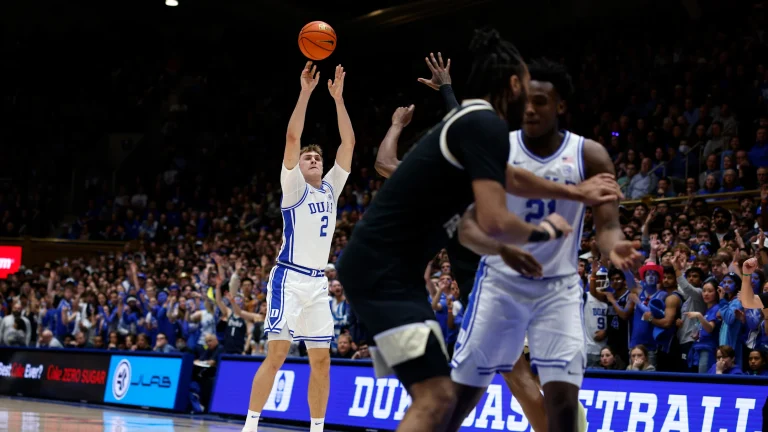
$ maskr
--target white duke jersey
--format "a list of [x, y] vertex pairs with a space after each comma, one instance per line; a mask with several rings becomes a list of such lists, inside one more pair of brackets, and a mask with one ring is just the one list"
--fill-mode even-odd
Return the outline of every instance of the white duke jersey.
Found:
[[[523, 198], [507, 194], [507, 206], [509, 211], [519, 216], [529, 223], [538, 224], [552, 213], [558, 213], [575, 229], [571, 235], [554, 241], [539, 243], [529, 243], [522, 247], [533, 255], [542, 266], [544, 280], [571, 276], [577, 274], [578, 252], [580, 247], [585, 207], [582, 203], [567, 200], [533, 199]], [[517, 168], [525, 169], [539, 176], [558, 183], [573, 185], [578, 184], [585, 180], [585, 169], [583, 157], [584, 138], [566, 131], [560, 148], [551, 156], [544, 158], [539, 157], [530, 152], [523, 143], [522, 130], [510, 132], [510, 146], [509, 164]], [[503, 274], [514, 277], [524, 277], [505, 264], [499, 256], [488, 256], [485, 263]]]
[[336, 223], [336, 205], [349, 173], [335, 163], [322, 180], [321, 189], [316, 189], [305, 181], [298, 164], [290, 171], [283, 164], [281, 172], [281, 186], [282, 190], [281, 209], [283, 220], [283, 242], [277, 261], [285, 264], [303, 267], [312, 270], [323, 271], [327, 264]]
[[608, 316], [609, 312], [613, 308], [606, 303], [600, 301], [588, 292], [586, 295], [586, 300], [584, 306], [584, 329], [587, 354], [599, 355], [601, 350], [607, 345], [607, 338], [599, 342], [595, 340], [595, 333], [598, 331], [607, 331], [610, 316]]

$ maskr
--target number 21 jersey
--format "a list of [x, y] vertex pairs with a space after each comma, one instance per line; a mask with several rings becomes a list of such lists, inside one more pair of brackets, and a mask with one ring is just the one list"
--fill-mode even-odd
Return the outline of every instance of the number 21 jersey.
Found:
[[[573, 228], [573, 233], [565, 238], [550, 242], [526, 244], [523, 248], [532, 254], [543, 265], [543, 279], [550, 279], [571, 276], [577, 273], [578, 253], [580, 247], [585, 207], [582, 203], [566, 200], [536, 199], [523, 198], [507, 194], [507, 209], [531, 224], [538, 224], [552, 213], [559, 213]], [[522, 131], [510, 132], [510, 147], [509, 164], [516, 168], [521, 168], [554, 182], [571, 185], [580, 184], [585, 178], [585, 168], [583, 158], [583, 150], [584, 138], [566, 131], [559, 149], [549, 156], [544, 158], [537, 156], [524, 146]], [[522, 277], [519, 273], [506, 266], [499, 256], [487, 257], [487, 264], [504, 274], [516, 277]]]

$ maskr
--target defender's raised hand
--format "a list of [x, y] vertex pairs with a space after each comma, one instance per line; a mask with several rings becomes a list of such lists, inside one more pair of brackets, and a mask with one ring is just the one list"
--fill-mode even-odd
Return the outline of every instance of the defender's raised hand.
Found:
[[412, 103], [409, 107], [400, 107], [396, 109], [392, 117], [392, 125], [397, 125], [402, 127], [406, 127], [411, 121], [415, 107]]
[[334, 80], [328, 79], [328, 88], [331, 95], [337, 103], [343, 101], [343, 92], [345, 73], [343, 68], [340, 64], [336, 67]]
[[432, 73], [432, 77], [428, 80], [424, 78], [418, 78], [418, 82], [426, 85], [435, 90], [439, 90], [440, 86], [446, 84], [451, 84], [450, 70], [451, 60], [447, 59], [447, 64], [444, 64], [440, 51], [436, 59], [432, 52], [429, 57], [424, 57], [428, 67]]
[[300, 80], [302, 90], [310, 92], [313, 91], [319, 81], [320, 72], [316, 70], [316, 65], [312, 65], [312, 61], [308, 61], [305, 66], [302, 72]]

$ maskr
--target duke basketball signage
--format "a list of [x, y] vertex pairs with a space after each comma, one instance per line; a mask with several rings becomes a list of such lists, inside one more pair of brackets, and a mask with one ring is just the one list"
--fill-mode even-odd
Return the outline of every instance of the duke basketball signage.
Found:
[[[638, 377], [630, 372], [608, 377], [586, 377], [579, 397], [587, 413], [588, 431], [613, 432], [635, 431], [664, 432], [757, 432], [762, 430], [762, 411], [768, 395], [768, 379], [756, 377], [732, 381], [713, 379], [708, 382], [692, 382], [681, 375], [678, 381], [657, 381], [661, 374], [646, 374], [643, 380], [629, 379]], [[366, 362], [333, 363], [331, 389], [326, 418], [326, 424], [394, 431], [411, 403], [411, 398], [396, 378], [375, 379], [371, 365]], [[532, 431], [520, 405], [511, 395], [501, 377], [497, 375], [478, 405], [463, 422], [461, 431], [499, 430], [504, 431]], [[306, 362], [294, 363], [289, 360], [277, 375], [272, 391], [262, 413], [262, 418], [305, 422], [310, 418], [306, 401], [310, 370]], [[259, 359], [237, 356], [223, 356], [212, 398], [210, 413], [244, 416], [247, 411], [251, 380], [242, 377], [252, 377], [260, 363]]]
[[108, 380], [104, 395], [104, 402], [111, 403], [144, 407], [174, 409], [176, 405], [183, 359], [179, 357], [153, 357], [113, 355], [111, 359]]

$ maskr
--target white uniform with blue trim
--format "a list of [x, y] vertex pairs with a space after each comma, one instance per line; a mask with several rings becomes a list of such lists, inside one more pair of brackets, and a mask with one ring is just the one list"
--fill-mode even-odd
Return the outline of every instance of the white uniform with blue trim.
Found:
[[278, 256], [276, 265], [270, 273], [267, 295], [267, 315], [264, 330], [270, 340], [303, 340], [308, 346], [327, 347], [333, 339], [334, 323], [328, 301], [328, 281], [323, 271], [327, 264], [336, 222], [336, 205], [349, 173], [336, 163], [323, 179], [321, 190], [307, 183], [298, 165], [289, 171], [283, 164], [281, 175], [282, 198], [281, 209], [284, 224], [283, 233], [283, 244]]
[[[559, 213], [575, 228], [573, 234], [557, 241], [528, 244], [524, 247], [542, 264], [544, 278], [537, 280], [526, 278], [507, 266], [499, 256], [485, 256], [481, 260], [451, 363], [453, 381], [470, 386], [483, 387], [489, 385], [495, 373], [510, 371], [523, 351], [527, 331], [532, 365], [537, 368], [542, 384], [551, 381], [568, 381], [580, 386], [586, 361], [582, 312], [582, 292], [577, 272], [578, 258], [585, 206], [577, 201], [521, 198], [507, 194], [507, 208], [529, 223], [538, 224], [551, 213]], [[559, 149], [548, 158], [537, 157], [524, 147], [521, 130], [510, 133], [511, 149], [508, 164], [528, 170], [541, 177], [564, 184], [578, 184], [585, 179], [583, 156], [584, 138], [567, 132]]]

